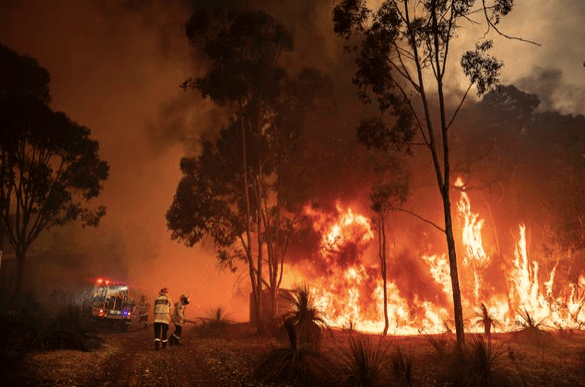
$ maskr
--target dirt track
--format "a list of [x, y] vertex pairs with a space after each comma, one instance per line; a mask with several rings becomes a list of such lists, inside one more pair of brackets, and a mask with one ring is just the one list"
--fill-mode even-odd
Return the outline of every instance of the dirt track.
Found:
[[217, 386], [224, 385], [210, 368], [209, 359], [205, 360], [202, 352], [197, 350], [197, 340], [188, 325], [183, 332], [183, 346], [168, 347], [164, 350], [155, 351], [153, 343], [153, 332], [152, 327], [124, 333], [111, 333], [102, 335], [105, 342], [104, 347], [96, 352], [59, 351], [36, 354], [27, 359], [21, 366], [11, 371], [10, 385], [93, 386]]
[[113, 358], [105, 360], [103, 376], [95, 382], [94, 386], [219, 386], [218, 382], [202, 357], [197, 353], [196, 344], [192, 339], [187, 326], [184, 335], [184, 344], [180, 346], [169, 347], [155, 351], [153, 343], [153, 329], [149, 327], [136, 332], [123, 333], [116, 335], [118, 340], [116, 344], [120, 349]]

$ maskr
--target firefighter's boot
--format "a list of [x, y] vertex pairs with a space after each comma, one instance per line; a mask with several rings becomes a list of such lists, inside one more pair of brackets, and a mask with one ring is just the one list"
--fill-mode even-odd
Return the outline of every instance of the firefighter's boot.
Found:
[[171, 347], [174, 345], [175, 345], [175, 336], [173, 335], [172, 334], [169, 340], [169, 343]]
[[160, 346], [160, 340], [156, 339], [158, 340], [155, 340], [154, 345], [156, 351], [158, 351]]
[[163, 340], [162, 343], [162, 349], [166, 349], [167, 344], [167, 340]]

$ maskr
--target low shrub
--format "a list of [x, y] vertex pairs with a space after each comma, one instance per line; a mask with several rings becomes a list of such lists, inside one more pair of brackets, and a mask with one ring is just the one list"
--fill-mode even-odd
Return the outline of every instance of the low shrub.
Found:
[[263, 359], [254, 372], [254, 378], [263, 383], [267, 383], [278, 384], [287, 383], [300, 386], [321, 386], [331, 383], [330, 376], [326, 374], [332, 369], [331, 365], [322, 354], [312, 349], [311, 346], [304, 344], [299, 345], [295, 326], [290, 321], [286, 321], [284, 325], [288, 338], [288, 342], [289, 346], [284, 348], [277, 348], [269, 352]]
[[478, 335], [472, 337], [466, 346], [465, 350], [457, 356], [455, 362], [450, 365], [449, 376], [449, 383], [455, 387], [510, 387], [519, 385], [519, 381], [517, 377], [503, 370], [501, 364], [503, 361], [503, 351], [498, 351], [492, 346], [491, 342], [486, 340], [482, 335]]
[[391, 341], [384, 341], [380, 336], [376, 343], [371, 335], [356, 332], [352, 332], [348, 337], [349, 343], [349, 348], [342, 352], [341, 358], [342, 362], [343, 384], [349, 386], [376, 386], [380, 384], [383, 378], [386, 365], [388, 360], [387, 355], [391, 345]]
[[390, 358], [390, 364], [393, 377], [393, 385], [401, 387], [408, 387], [412, 386], [413, 382], [413, 377], [412, 373], [413, 367], [413, 361], [411, 357], [404, 354], [399, 346], [392, 354]]

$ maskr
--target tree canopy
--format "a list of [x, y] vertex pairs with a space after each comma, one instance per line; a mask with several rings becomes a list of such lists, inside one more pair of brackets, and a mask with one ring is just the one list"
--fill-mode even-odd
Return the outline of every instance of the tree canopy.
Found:
[[187, 24], [186, 33], [192, 47], [210, 62], [203, 76], [190, 78], [181, 85], [185, 90], [193, 90], [223, 108], [228, 121], [218, 132], [217, 137], [210, 136], [202, 138], [200, 154], [196, 157], [184, 158], [181, 162], [183, 177], [178, 186], [174, 200], [167, 213], [167, 223], [173, 238], [192, 246], [207, 237], [212, 239], [216, 247], [219, 262], [235, 271], [239, 262], [246, 262], [259, 321], [262, 287], [266, 286], [270, 291], [275, 306], [275, 298], [282, 279], [283, 264], [294, 219], [294, 206], [305, 198], [306, 180], [298, 161], [303, 155], [301, 146], [304, 135], [305, 114], [314, 108], [315, 100], [326, 96], [331, 92], [331, 81], [317, 70], [306, 68], [293, 77], [279, 63], [280, 56], [293, 49], [293, 40], [282, 24], [263, 11], [197, 11]]
[[103, 206], [92, 208], [86, 204], [99, 195], [102, 189], [101, 183], [108, 178], [109, 165], [98, 157], [99, 143], [89, 138], [90, 129], [72, 121], [65, 113], [53, 111], [46, 103], [50, 100], [49, 89], [49, 73], [32, 58], [22, 57], [4, 46], [0, 46], [0, 57], [7, 58], [8, 68], [15, 73], [1, 72], [0, 84], [3, 88], [0, 92], [0, 216], [7, 231], [8, 240], [15, 250], [18, 261], [17, 294], [22, 284], [26, 251], [42, 231], [69, 221], [80, 219], [84, 225], [97, 226], [99, 219], [106, 213]]

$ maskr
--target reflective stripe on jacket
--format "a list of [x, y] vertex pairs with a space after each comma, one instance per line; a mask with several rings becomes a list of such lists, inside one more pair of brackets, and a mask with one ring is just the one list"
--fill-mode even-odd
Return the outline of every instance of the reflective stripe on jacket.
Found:
[[186, 322], [185, 313], [186, 305], [185, 305], [181, 302], [177, 302], [174, 306], [174, 312], [173, 314], [172, 321], [174, 324], [181, 325], [185, 323]]
[[154, 323], [164, 323], [168, 324], [170, 322], [171, 314], [171, 309], [172, 303], [170, 297], [163, 293], [161, 293], [154, 301]]

